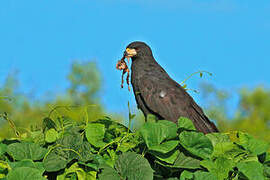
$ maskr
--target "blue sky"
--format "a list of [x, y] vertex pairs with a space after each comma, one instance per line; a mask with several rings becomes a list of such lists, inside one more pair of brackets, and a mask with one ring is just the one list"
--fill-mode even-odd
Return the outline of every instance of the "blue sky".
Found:
[[[245, 86], [252, 87], [263, 84], [268, 87], [270, 80], [269, 70], [270, 66], [270, 2], [266, 0], [257, 1], [245, 0], [234, 1], [230, 0], [208, 0], [204, 1], [190, 0], [136, 0], [132, 1], [122, 0], [39, 0], [27, 0], [21, 1], [7, 0], [0, 2], [0, 81], [1, 84], [9, 72], [15, 69], [19, 70], [19, 77], [21, 84], [21, 90], [25, 93], [34, 92], [37, 98], [41, 98], [44, 93], [48, 92], [61, 93], [69, 86], [66, 77], [70, 69], [71, 62], [75, 60], [92, 60], [97, 62], [99, 68], [102, 68], [103, 74], [102, 101], [110, 111], [124, 112], [127, 108], [127, 100], [135, 104], [133, 95], [125, 89], [120, 90], [120, 79], [121, 73], [115, 69], [115, 64], [122, 54], [126, 45], [135, 40], [145, 41], [152, 47], [155, 58], [167, 71], [173, 78], [180, 82], [191, 73], [200, 70], [206, 70], [214, 73], [214, 77], [207, 77], [206, 80], [218, 87], [223, 88], [236, 92], [239, 88]], [[194, 78], [188, 82], [189, 87], [196, 89], [202, 80]], [[199, 95], [192, 93], [196, 100], [200, 102]]]

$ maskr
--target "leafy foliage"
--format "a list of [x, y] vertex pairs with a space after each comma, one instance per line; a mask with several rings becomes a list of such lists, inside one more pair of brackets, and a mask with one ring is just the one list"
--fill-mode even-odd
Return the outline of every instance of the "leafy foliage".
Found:
[[[177, 125], [171, 122], [165, 120], [148, 122], [143, 125], [138, 131], [132, 132], [126, 127], [114, 121], [108, 117], [94, 120], [89, 119], [82, 122], [78, 122], [71, 118], [63, 117], [59, 113], [57, 118], [48, 117], [44, 118], [43, 127], [38, 130], [32, 132], [14, 139], [4, 140], [0, 143], [0, 177], [5, 179], [46, 179], [71, 180], [75, 179], [84, 180], [120, 180], [127, 179], [131, 180], [170, 179], [190, 180], [211, 179], [215, 180], [232, 179], [266, 179], [269, 175], [270, 164], [269, 143], [255, 140], [252, 136], [242, 132], [222, 133], [214, 133], [205, 135], [195, 130], [193, 124], [189, 119], [181, 117]], [[41, 134], [39, 141], [34, 140], [37, 134]]]

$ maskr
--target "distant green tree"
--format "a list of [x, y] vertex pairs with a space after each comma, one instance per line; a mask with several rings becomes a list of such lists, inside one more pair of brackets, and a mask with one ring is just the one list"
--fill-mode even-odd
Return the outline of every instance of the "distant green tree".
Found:
[[228, 102], [231, 98], [230, 93], [223, 90], [219, 90], [212, 85], [206, 84], [202, 85], [203, 92], [202, 96], [203, 96], [205, 102], [207, 102], [206, 110], [209, 117], [217, 122], [219, 129], [224, 132], [238, 130], [244, 131], [249, 133], [258, 138], [270, 141], [270, 90], [263, 87], [257, 87], [252, 90], [245, 88], [241, 88], [239, 95], [239, 102], [234, 114], [230, 115], [229, 111], [230, 107], [229, 108]]
[[74, 102], [81, 105], [82, 104], [97, 103], [99, 98], [97, 98], [97, 95], [100, 90], [101, 86], [101, 75], [94, 62], [84, 62], [80, 63], [76, 61], [72, 64], [71, 69], [71, 71], [68, 76], [68, 79], [70, 83], [70, 86], [68, 90], [68, 94], [70, 95]]

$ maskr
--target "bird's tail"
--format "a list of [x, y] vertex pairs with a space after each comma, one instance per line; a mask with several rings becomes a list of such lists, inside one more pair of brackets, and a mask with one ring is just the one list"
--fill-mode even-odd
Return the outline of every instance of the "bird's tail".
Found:
[[204, 134], [216, 132], [220, 132], [219, 131], [214, 123], [209, 120], [207, 116], [203, 113], [201, 109], [200, 108], [201, 112], [197, 112], [199, 111], [195, 108], [194, 108], [197, 113], [194, 113], [191, 118], [191, 121], [192, 119], [194, 125], [197, 130], [204, 133]]

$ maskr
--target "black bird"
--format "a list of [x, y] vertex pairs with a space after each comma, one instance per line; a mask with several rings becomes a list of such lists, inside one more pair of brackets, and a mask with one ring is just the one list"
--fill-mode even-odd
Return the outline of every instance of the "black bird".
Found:
[[160, 119], [164, 119], [172, 121], [176, 123], [179, 117], [186, 117], [192, 120], [193, 123], [197, 130], [204, 133], [219, 132], [215, 125], [211, 122], [203, 112], [203, 110], [198, 106], [190, 95], [186, 91], [182, 86], [171, 78], [166, 72], [156, 61], [153, 56], [151, 48], [147, 44], [143, 42], [136, 41], [129, 44], [124, 53], [124, 57], [132, 59], [131, 72], [131, 81], [137, 104], [139, 109], [141, 109], [145, 116], [145, 117], [149, 114], [153, 114]]

